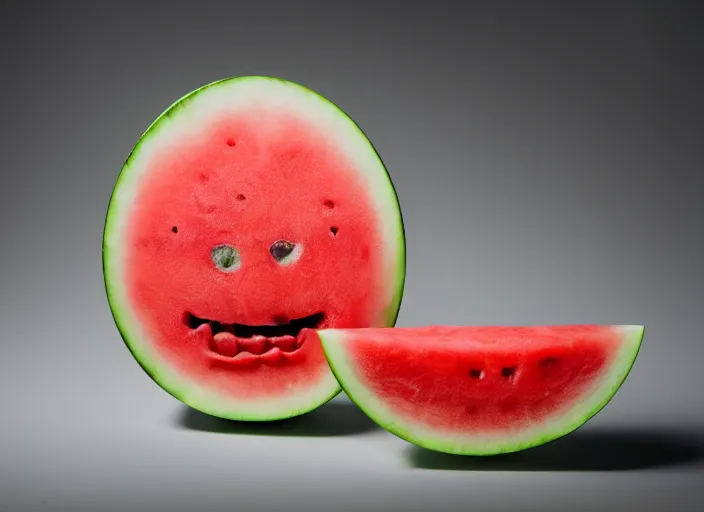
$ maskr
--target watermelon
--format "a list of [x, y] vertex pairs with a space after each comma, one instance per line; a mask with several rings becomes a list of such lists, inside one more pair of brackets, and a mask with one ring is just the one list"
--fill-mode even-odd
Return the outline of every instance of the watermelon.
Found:
[[196, 89], [173, 104], [149, 126], [123, 165], [109, 202], [103, 237], [103, 267], [106, 292], [115, 323], [129, 351], [150, 377], [169, 394], [201, 412], [227, 419], [257, 421], [277, 420], [307, 413], [339, 394], [341, 388], [328, 367], [316, 329], [329, 328], [391, 327], [396, 322], [405, 280], [405, 235], [398, 199], [386, 167], [362, 130], [335, 104], [300, 84], [271, 77], [240, 77], [221, 80]]
[[346, 393], [370, 418], [390, 432], [418, 446], [446, 453], [469, 455], [488, 455], [512, 452], [540, 445], [569, 433], [584, 424], [609, 402], [626, 378], [639, 351], [644, 331], [641, 326], [555, 325], [507, 327], [498, 326], [462, 327], [439, 326], [394, 328], [328, 329], [319, 332], [324, 350], [333, 371]]

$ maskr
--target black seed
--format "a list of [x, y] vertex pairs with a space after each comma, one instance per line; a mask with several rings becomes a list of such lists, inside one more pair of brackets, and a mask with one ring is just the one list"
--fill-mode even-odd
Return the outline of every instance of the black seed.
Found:
[[335, 237], [339, 230], [340, 229], [336, 226], [332, 226], [331, 228], [330, 226], [330, 231], [334, 237]]
[[484, 371], [480, 369], [471, 369], [469, 373], [472, 378], [477, 379], [482, 379], [484, 376]]
[[178, 232], [178, 228], [177, 226], [173, 226], [171, 229], [173, 233], [177, 233]]
[[273, 258], [277, 261], [281, 261], [293, 251], [295, 245], [288, 241], [284, 240], [279, 240], [270, 245], [269, 251]]
[[333, 201], [329, 200], [325, 200], [324, 203], [324, 204], [326, 207], [331, 209], [334, 208], [335, 205]]
[[514, 376], [516, 369], [515, 367], [506, 367], [502, 368], [501, 373], [502, 377], [507, 378], [511, 378]]
[[546, 368], [555, 366], [558, 362], [558, 358], [556, 357], [550, 356], [544, 358], [540, 360], [539, 365]]

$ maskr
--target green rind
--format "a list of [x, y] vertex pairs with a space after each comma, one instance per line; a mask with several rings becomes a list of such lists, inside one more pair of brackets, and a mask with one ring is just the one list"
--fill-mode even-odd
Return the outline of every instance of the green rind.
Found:
[[591, 401], [585, 406], [577, 406], [553, 420], [547, 422], [531, 436], [496, 437], [492, 439], [467, 437], [462, 440], [452, 440], [450, 435], [414, 425], [393, 413], [378, 399], [372, 395], [355, 375], [353, 367], [346, 355], [344, 339], [344, 330], [333, 329], [321, 330], [319, 334], [330, 368], [348, 397], [373, 421], [389, 432], [410, 443], [430, 450], [458, 455], [485, 456], [497, 455], [520, 451], [539, 446], [563, 437], [580, 428], [603, 409], [611, 400], [621, 387], [630, 373], [640, 350], [645, 330], [643, 326], [621, 326], [632, 331], [623, 335], [624, 342], [619, 355], [605, 378], [609, 384], [590, 396]]
[[332, 107], [363, 136], [377, 159], [379, 167], [385, 172], [386, 183], [392, 193], [393, 201], [385, 206], [384, 211], [395, 213], [398, 217], [397, 273], [393, 278], [394, 300], [385, 314], [386, 326], [394, 326], [398, 318], [405, 285], [406, 261], [406, 249], [405, 228], [397, 192], [386, 167], [372, 142], [350, 116], [335, 103], [303, 85], [276, 77], [258, 76], [243, 76], [226, 78], [212, 82], [190, 92], [171, 104], [147, 129], [139, 139], [123, 164], [110, 197], [104, 224], [102, 248], [102, 265], [106, 295], [113, 320], [128, 350], [146, 374], [167, 393], [189, 406], [204, 413], [226, 419], [242, 421], [271, 421], [295, 417], [309, 412], [332, 400], [342, 389], [334, 376], [317, 386], [318, 393], [305, 400], [290, 400], [288, 405], [267, 410], [256, 407], [246, 407], [242, 408], [225, 405], [226, 401], [204, 393], [195, 392], [181, 383], [177, 375], [160, 366], [158, 358], [139, 350], [133, 333], [136, 329], [127, 319], [129, 315], [120, 304], [114, 293], [111, 252], [108, 242], [116, 222], [115, 201], [131, 165], [138, 157], [145, 143], [157, 134], [167, 120], [174, 117], [183, 107], [204, 91], [220, 84], [247, 81], [268, 80], [282, 82], [313, 95], [327, 105]]

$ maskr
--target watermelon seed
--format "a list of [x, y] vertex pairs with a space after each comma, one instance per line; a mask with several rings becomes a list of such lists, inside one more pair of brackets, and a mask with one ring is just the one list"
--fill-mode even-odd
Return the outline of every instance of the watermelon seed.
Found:
[[503, 367], [501, 371], [502, 378], [503, 377], [508, 379], [512, 379], [514, 377], [516, 369], [515, 367]]
[[333, 226], [331, 228], [330, 226], [330, 231], [334, 237], [335, 236], [336, 236], [338, 232], [339, 228], [337, 226]]
[[540, 360], [539, 365], [542, 367], [547, 368], [555, 366], [557, 364], [558, 360], [557, 358], [553, 356], [549, 356], [544, 358]]
[[485, 374], [484, 370], [478, 369], [471, 369], [469, 373], [472, 378], [477, 379], [483, 379]]
[[236, 198], [238, 201], [242, 201], [246, 199], [246, 197], [242, 194], [238, 194], [237, 193]]
[[232, 138], [230, 138], [226, 140], [226, 144], [231, 147], [234, 147], [236, 145], [236, 141]]
[[178, 228], [177, 226], [173, 226], [171, 229], [171, 230], [173, 233], [177, 233], [178, 232]]
[[330, 200], [325, 200], [323, 205], [330, 209], [333, 209], [335, 206], [334, 202]]

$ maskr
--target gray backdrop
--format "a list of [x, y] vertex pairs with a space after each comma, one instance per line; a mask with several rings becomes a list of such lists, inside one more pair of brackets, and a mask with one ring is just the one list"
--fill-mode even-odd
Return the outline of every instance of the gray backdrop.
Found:
[[[702, 420], [704, 415], [701, 329], [704, 243], [702, 236], [702, 37], [697, 34], [704, 19], [693, 2], [524, 3], [356, 2], [153, 2], [138, 3], [4, 2], [0, 10], [1, 121], [2, 341], [0, 348], [0, 510], [118, 511], [303, 510], [695, 510], [702, 493]], [[477, 461], [437, 455], [415, 448], [375, 427], [343, 397], [304, 418], [262, 429], [215, 421], [186, 409], [149, 380], [122, 345], [105, 300], [101, 272], [101, 238], [105, 209], [120, 166], [140, 134], [163, 109], [186, 92], [221, 77], [247, 74], [276, 75], [304, 83], [340, 104], [366, 131], [386, 162], [399, 192], [408, 238], [408, 278], [399, 324], [641, 323], [648, 326], [643, 350], [631, 376], [610, 405], [581, 431], [545, 447], [509, 457]]]

